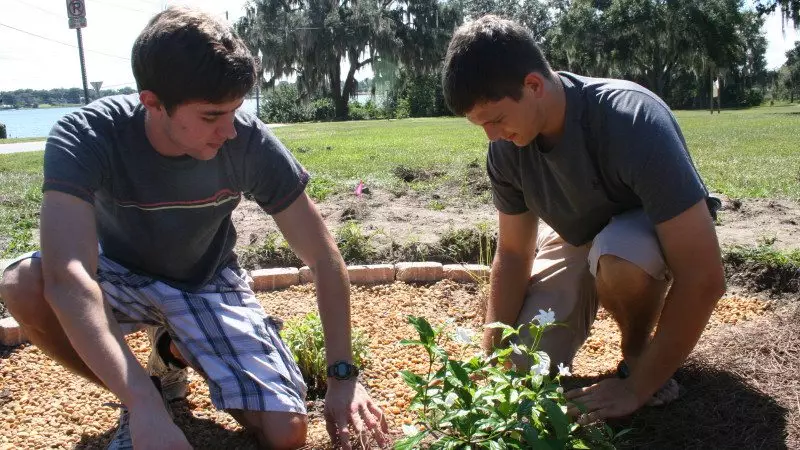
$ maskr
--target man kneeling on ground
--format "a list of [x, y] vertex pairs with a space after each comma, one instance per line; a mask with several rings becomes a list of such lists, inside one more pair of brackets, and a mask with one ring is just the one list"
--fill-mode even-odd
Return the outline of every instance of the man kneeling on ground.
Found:
[[[489, 15], [459, 28], [449, 44], [443, 71], [444, 96], [451, 109], [484, 129], [490, 141], [486, 166], [499, 216], [499, 237], [491, 274], [487, 321], [518, 325], [530, 322], [540, 310], [553, 309], [556, 319], [568, 325], [546, 332], [540, 346], [550, 354], [552, 363], [570, 363], [589, 332], [599, 304], [609, 311], [620, 326], [623, 359], [618, 377], [567, 393], [567, 397], [589, 409], [582, 422], [627, 415], [647, 403], [660, 404], [676, 398], [679, 388], [671, 377], [694, 347], [725, 287], [720, 252], [711, 216], [714, 204], [690, 158], [680, 128], [666, 104], [649, 90], [629, 81], [592, 78], [552, 70], [529, 31], [516, 23]], [[486, 329], [483, 344], [487, 352], [500, 343], [498, 329]]]
[[[319, 309], [325, 331], [326, 355], [332, 373], [326, 398], [326, 416], [331, 437], [348, 449], [348, 426], [373, 432], [382, 444], [387, 427], [380, 410], [357, 380], [357, 369], [352, 365], [349, 284], [343, 261], [314, 204], [304, 192], [309, 175], [257, 117], [237, 110], [260, 75], [250, 51], [228, 26], [208, 14], [184, 8], [169, 8], [154, 17], [135, 42], [132, 57], [139, 95], [107, 97], [61, 119], [52, 130], [45, 149], [43, 199], [41, 214], [41, 251], [21, 257], [4, 272], [1, 295], [33, 344], [70, 370], [112, 391], [124, 404], [118, 428], [109, 448], [188, 449], [187, 439], [171, 419], [168, 400], [184, 397], [187, 389], [186, 365], [196, 370], [206, 379], [214, 406], [227, 411], [256, 436], [263, 448], [298, 448], [306, 441], [305, 385], [296, 363], [280, 338], [275, 320], [258, 303], [233, 250], [236, 238], [230, 215], [246, 192], [276, 221], [288, 243], [315, 274]], [[146, 324], [153, 349], [144, 371], [123, 339], [120, 324]]]

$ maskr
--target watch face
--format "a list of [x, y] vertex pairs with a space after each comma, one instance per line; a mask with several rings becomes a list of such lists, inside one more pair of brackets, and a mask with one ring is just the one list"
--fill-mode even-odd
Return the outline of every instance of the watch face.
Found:
[[348, 364], [344, 362], [339, 362], [341, 363], [336, 364], [335, 368], [336, 376], [339, 377], [343, 378], [348, 376], [350, 371], [349, 368]]
[[344, 361], [339, 361], [330, 366], [328, 371], [328, 375], [341, 380], [346, 380], [358, 375], [358, 371], [357, 367], [351, 364]]

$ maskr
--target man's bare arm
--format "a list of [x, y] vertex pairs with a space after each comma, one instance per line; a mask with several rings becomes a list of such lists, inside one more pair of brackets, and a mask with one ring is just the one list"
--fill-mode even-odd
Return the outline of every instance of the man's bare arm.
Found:
[[95, 278], [98, 264], [98, 243], [93, 206], [76, 197], [55, 191], [47, 191], [44, 195], [41, 213], [41, 230], [42, 264], [45, 297], [52, 308], [76, 352], [106, 387], [118, 396], [131, 410], [138, 409], [150, 410], [155, 415], [162, 413], [169, 420], [159, 395], [146, 373], [122, 339], [122, 334], [108, 307], [104, 304], [102, 292]]
[[345, 264], [331, 235], [326, 228], [316, 207], [304, 192], [287, 208], [273, 217], [291, 248], [312, 271], [315, 275], [319, 309], [325, 335], [326, 355], [329, 364], [339, 360], [352, 360], [350, 321], [349, 280]]
[[725, 281], [719, 246], [713, 223], [704, 200], [676, 217], [656, 226], [656, 230], [669, 268], [674, 280], [665, 302], [654, 337], [637, 364], [638, 370], [631, 375], [631, 385], [637, 398], [643, 403], [668, 380], [686, 359], [701, 335], [718, 300], [725, 293]]
[[[492, 266], [490, 281], [490, 291], [485, 319], [486, 323], [499, 322], [514, 325], [522, 306], [530, 277], [536, 246], [538, 226], [538, 217], [530, 211], [519, 215], [510, 215], [498, 213], [499, 228], [497, 249]], [[500, 331], [496, 329], [485, 329], [483, 339], [483, 348], [488, 354], [500, 343]]]

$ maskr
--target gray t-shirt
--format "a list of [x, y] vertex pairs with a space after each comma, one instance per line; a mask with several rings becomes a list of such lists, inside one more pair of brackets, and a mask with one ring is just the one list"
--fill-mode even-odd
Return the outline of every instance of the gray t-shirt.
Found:
[[237, 264], [233, 249], [237, 238], [230, 216], [244, 193], [249, 193], [268, 214], [278, 213], [289, 205], [304, 191], [310, 176], [284, 146], [277, 140], [263, 123], [249, 113], [237, 110], [235, 118], [236, 138], [227, 141], [212, 160], [202, 161], [188, 157], [167, 158], [156, 152], [145, 135], [144, 123], [145, 111], [136, 94], [101, 99], [59, 120], [50, 133], [45, 150], [43, 191], [54, 190], [78, 197], [94, 205], [99, 241], [106, 256], [134, 271], [165, 282], [179, 289], [195, 291], [204, 286], [223, 268]]
[[508, 214], [519, 214], [530, 210], [536, 214], [570, 244], [582, 245], [592, 240], [616, 214], [642, 207], [654, 225], [673, 218], [707, 196], [707, 191], [688, 153], [684, 138], [674, 117], [665, 103], [650, 91], [632, 82], [621, 80], [589, 78], [563, 72], [558, 72], [566, 93], [566, 109], [564, 130], [560, 141], [552, 149], [542, 149], [537, 139], [526, 147], [517, 147], [512, 142], [501, 140], [490, 143], [487, 160], [487, 170], [492, 183], [494, 203], [499, 211]]

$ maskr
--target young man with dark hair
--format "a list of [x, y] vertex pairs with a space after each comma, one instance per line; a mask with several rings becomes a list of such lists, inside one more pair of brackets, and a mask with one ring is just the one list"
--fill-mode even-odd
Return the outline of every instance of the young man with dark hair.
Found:
[[[274, 218], [289, 244], [315, 274], [319, 309], [325, 333], [327, 359], [331, 369], [325, 405], [330, 437], [349, 449], [348, 424], [360, 432], [371, 431], [382, 444], [387, 427], [380, 410], [357, 380], [358, 370], [352, 364], [349, 287], [345, 265], [314, 204], [304, 191], [310, 176], [261, 121], [238, 109], [259, 76], [254, 59], [244, 44], [224, 23], [205, 13], [183, 8], [170, 8], [154, 16], [136, 41], [132, 57], [139, 95], [104, 98], [61, 119], [52, 130], [45, 149], [40, 251], [18, 259], [5, 272], [0, 286], [5, 303], [36, 346], [69, 369], [115, 393], [124, 403], [118, 429], [109, 448], [188, 449], [187, 439], [172, 421], [166, 400], [186, 395], [186, 364], [206, 377], [214, 405], [231, 413], [266, 448], [298, 448], [306, 439], [305, 384], [294, 360], [279, 335], [276, 323], [257, 302], [233, 250], [236, 236], [230, 216], [244, 193], [250, 193], [261, 207]], [[146, 324], [153, 349], [144, 371], [123, 340], [120, 324]]]
[[[530, 322], [539, 311], [554, 310], [556, 319], [568, 325], [546, 332], [541, 344], [553, 363], [569, 363], [587, 336], [599, 304], [609, 311], [620, 326], [623, 360], [617, 377], [567, 393], [568, 398], [589, 408], [583, 422], [627, 415], [645, 404], [663, 404], [678, 396], [678, 386], [670, 377], [679, 368], [696, 343], [725, 287], [720, 253], [712, 219], [714, 203], [690, 159], [681, 130], [666, 104], [649, 90], [629, 81], [592, 78], [552, 70], [529, 32], [516, 23], [489, 15], [457, 29], [446, 53], [442, 82], [446, 101], [454, 111], [483, 128], [490, 141], [486, 165], [500, 219], [497, 252], [493, 263], [486, 321], [517, 325]], [[487, 329], [482, 343], [487, 351], [500, 344], [498, 331]]]

